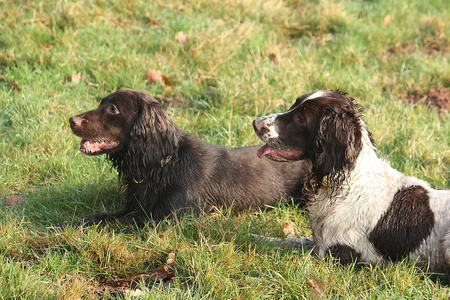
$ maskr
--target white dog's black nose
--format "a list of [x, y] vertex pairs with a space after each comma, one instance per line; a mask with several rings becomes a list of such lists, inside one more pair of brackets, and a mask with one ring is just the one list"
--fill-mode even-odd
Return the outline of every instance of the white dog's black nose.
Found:
[[257, 132], [258, 133], [261, 129], [263, 125], [262, 118], [258, 118], [253, 121], [253, 125], [255, 132]]

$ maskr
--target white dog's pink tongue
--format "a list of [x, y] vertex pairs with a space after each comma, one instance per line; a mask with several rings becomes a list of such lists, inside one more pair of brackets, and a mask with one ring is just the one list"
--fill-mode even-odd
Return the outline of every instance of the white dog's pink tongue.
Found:
[[274, 149], [266, 144], [264, 145], [259, 149], [258, 148], [257, 155], [260, 159], [261, 159], [266, 155], [272, 152], [273, 149], [274, 151]]
[[282, 150], [274, 148], [266, 144], [261, 147], [257, 152], [258, 157], [261, 159], [265, 156], [277, 161], [298, 160], [299, 160], [303, 153], [303, 151], [299, 149], [284, 149]]

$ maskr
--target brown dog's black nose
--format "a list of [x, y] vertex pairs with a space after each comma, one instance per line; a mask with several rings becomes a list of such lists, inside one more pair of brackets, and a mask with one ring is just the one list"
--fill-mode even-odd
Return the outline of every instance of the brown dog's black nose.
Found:
[[82, 118], [81, 118], [78, 116], [74, 116], [69, 119], [70, 127], [73, 128], [81, 125], [82, 123]]

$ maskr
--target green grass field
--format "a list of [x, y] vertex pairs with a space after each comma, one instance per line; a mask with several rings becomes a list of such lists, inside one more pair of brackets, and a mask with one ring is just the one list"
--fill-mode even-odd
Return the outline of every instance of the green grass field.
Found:
[[[291, 223], [297, 236], [310, 236], [307, 214], [295, 206], [281, 205], [271, 210], [246, 212], [237, 215], [227, 211], [155, 223], [151, 222], [128, 233], [120, 233], [134, 224], [115, 224], [81, 229], [51, 230], [52, 224], [105, 211], [119, 211], [124, 201], [116, 174], [104, 157], [87, 157], [78, 152], [79, 139], [72, 134], [68, 125], [68, 117], [98, 106], [100, 99], [120, 87], [128, 87], [167, 97], [170, 101], [167, 111], [180, 128], [212, 143], [234, 146], [260, 144], [250, 123], [255, 117], [287, 109], [299, 95], [317, 89], [341, 89], [350, 93], [364, 107], [365, 117], [381, 155], [388, 158], [393, 166], [403, 172], [423, 179], [440, 188], [450, 188], [450, 113], [422, 104], [406, 104], [401, 100], [411, 93], [422, 93], [438, 86], [450, 87], [450, 14], [445, 0], [413, 1], [401, 0], [343, 1], [295, 0], [259, 0], [113, 1], [102, 0], [28, 1], [0, 0], [0, 299], [95, 299], [99, 298], [194, 299], [448, 299], [450, 295], [449, 281], [434, 275], [426, 275], [409, 261], [387, 267], [370, 266], [360, 269], [314, 258], [308, 253], [299, 255], [250, 238], [249, 233], [282, 237], [284, 224]], [[168, 84], [148, 83], [146, 70], [158, 70], [170, 80]]]

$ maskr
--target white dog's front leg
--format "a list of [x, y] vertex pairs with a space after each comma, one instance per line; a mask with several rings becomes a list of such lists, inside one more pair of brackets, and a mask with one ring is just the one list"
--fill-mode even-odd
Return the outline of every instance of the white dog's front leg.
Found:
[[450, 227], [449, 229], [448, 227], [447, 232], [444, 236], [442, 245], [442, 249], [444, 256], [445, 261], [450, 269]]
[[[314, 249], [315, 245], [314, 244], [314, 240], [310, 238], [300, 237], [289, 237], [285, 238], [273, 237], [267, 237], [259, 235], [253, 234], [248, 234], [252, 237], [256, 239], [266, 241], [271, 243], [283, 245], [288, 247], [289, 248], [296, 248], [300, 250], [302, 251], [300, 252], [306, 252]], [[296, 252], [298, 251], [297, 249]]]

